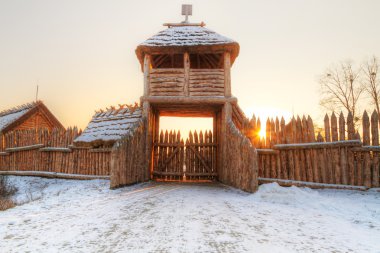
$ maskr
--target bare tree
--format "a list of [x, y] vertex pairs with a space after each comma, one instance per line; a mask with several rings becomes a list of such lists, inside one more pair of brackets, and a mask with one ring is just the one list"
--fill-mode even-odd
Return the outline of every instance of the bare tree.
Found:
[[378, 77], [379, 65], [378, 60], [374, 55], [372, 58], [363, 64], [362, 70], [363, 74], [362, 83], [365, 89], [366, 93], [370, 96], [371, 100], [371, 103], [375, 106], [377, 111], [380, 112], [380, 105], [379, 107], [380, 101], [380, 78]]
[[321, 86], [321, 92], [322, 96], [320, 102], [321, 105], [329, 110], [334, 111], [341, 110], [345, 110], [352, 113], [355, 122], [358, 122], [360, 118], [358, 112], [358, 102], [365, 88], [361, 84], [359, 80], [359, 76], [362, 68], [355, 69], [350, 62], [342, 62], [340, 65], [327, 69], [320, 79], [319, 82]]

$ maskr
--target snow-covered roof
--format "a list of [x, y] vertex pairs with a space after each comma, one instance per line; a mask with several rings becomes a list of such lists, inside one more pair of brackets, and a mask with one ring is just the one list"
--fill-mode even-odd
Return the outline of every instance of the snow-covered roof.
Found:
[[191, 53], [220, 53], [228, 50], [231, 54], [231, 63], [232, 65], [239, 52], [239, 44], [234, 40], [219, 34], [203, 26], [195, 25], [179, 25], [170, 27], [160, 32], [138, 45], [136, 49], [136, 54], [142, 66], [145, 53], [156, 54], [167, 53], [171, 54], [176, 53], [182, 53], [186, 52]]
[[142, 117], [142, 109], [139, 107], [121, 106], [119, 109], [113, 108], [98, 112], [94, 115], [92, 119], [81, 135], [77, 137], [74, 141], [75, 145], [86, 146], [101, 146], [107, 143], [111, 145], [116, 141], [120, 139], [125, 135], [128, 134], [141, 119]]
[[146, 46], [192, 46], [207, 45], [226, 44], [237, 43], [231, 39], [221, 35], [211, 30], [201, 26], [175, 26], [161, 31], [152, 37], [148, 39], [139, 45]]
[[16, 107], [0, 112], [0, 132], [10, 125], [15, 122], [31, 110], [37, 106], [40, 102], [34, 102], [26, 104]]

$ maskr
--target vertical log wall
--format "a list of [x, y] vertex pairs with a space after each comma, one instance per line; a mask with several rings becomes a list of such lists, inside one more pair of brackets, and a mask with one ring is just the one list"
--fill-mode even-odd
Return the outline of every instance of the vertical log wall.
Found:
[[146, 137], [145, 124], [143, 120], [136, 125], [134, 130], [113, 145], [115, 146], [112, 148], [111, 169], [110, 173], [111, 175], [111, 188], [114, 188], [126, 185], [128, 185], [149, 180], [149, 176], [146, 172], [146, 169], [149, 165], [146, 159]]
[[224, 159], [224, 165], [221, 171], [219, 171], [219, 181], [226, 184], [243, 190], [249, 192], [256, 192], [258, 185], [257, 177], [258, 173], [257, 154], [254, 147], [253, 147], [248, 138], [243, 135], [235, 126], [231, 119], [228, 123], [226, 131], [226, 136], [228, 141], [226, 143], [226, 151]]

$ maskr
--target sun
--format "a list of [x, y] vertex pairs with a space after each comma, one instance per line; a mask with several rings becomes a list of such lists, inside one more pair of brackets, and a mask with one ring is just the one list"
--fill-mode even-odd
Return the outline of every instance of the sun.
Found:
[[267, 137], [266, 136], [266, 132], [265, 128], [261, 128], [259, 132], [259, 135], [260, 139]]

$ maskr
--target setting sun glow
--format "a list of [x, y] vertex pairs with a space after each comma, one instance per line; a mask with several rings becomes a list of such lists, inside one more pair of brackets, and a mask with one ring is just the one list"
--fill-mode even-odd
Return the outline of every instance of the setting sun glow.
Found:
[[263, 128], [261, 128], [258, 134], [259, 134], [260, 139], [265, 138], [266, 134], [266, 130], [263, 126]]

